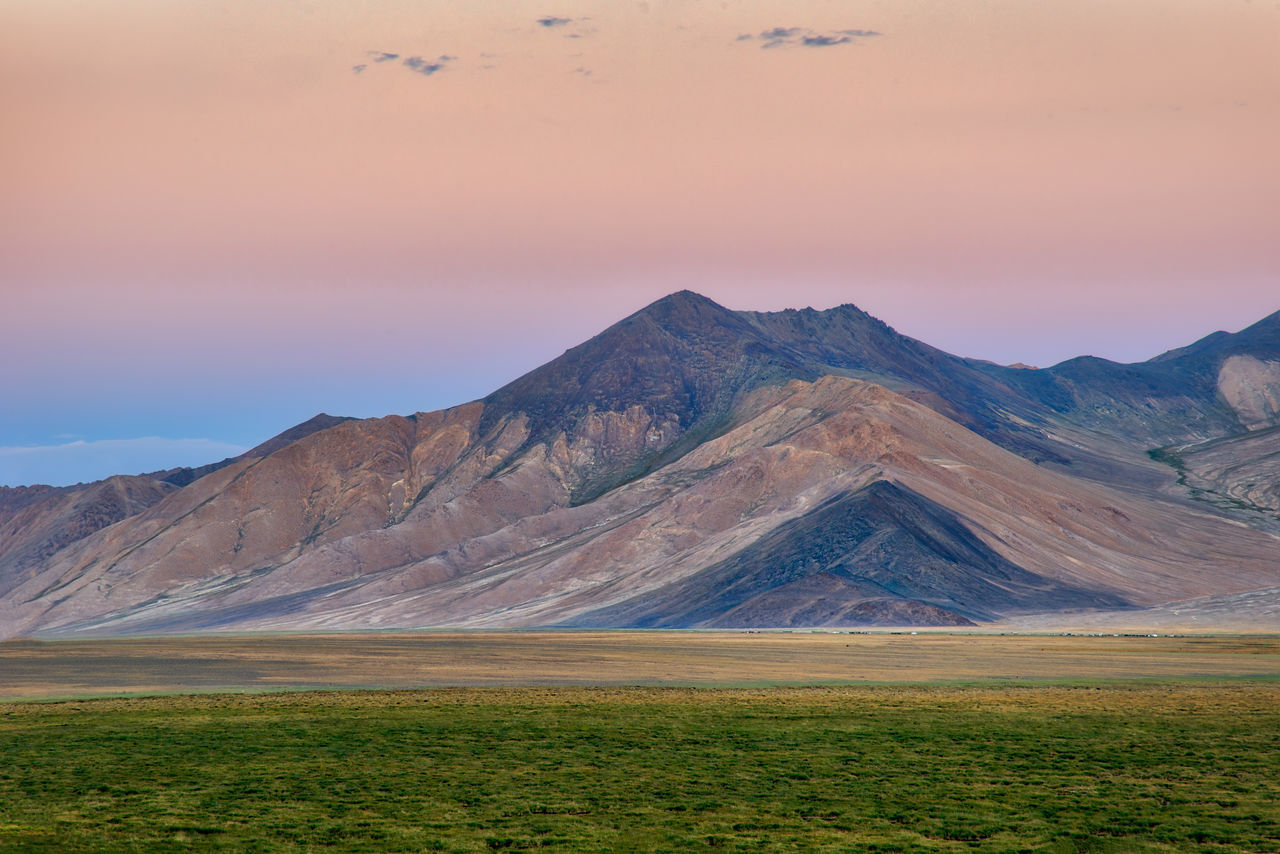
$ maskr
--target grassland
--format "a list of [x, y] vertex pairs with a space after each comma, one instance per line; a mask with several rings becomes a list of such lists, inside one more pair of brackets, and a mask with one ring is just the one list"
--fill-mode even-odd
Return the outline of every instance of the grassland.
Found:
[[1127, 683], [1084, 685], [892, 686], [732, 689], [624, 688], [510, 688], [157, 697], [0, 705], [0, 851], [337, 850], [370, 851], [479, 851], [538, 848], [567, 851], [1280, 851], [1280, 684], [1246, 681], [1219, 684]]
[[[0, 721], [0, 851], [423, 851], [479, 851], [538, 848], [561, 851], [1280, 851], [1280, 637], [1082, 637], [925, 634], [536, 632], [174, 638], [0, 643]], [[315, 686], [393, 690], [314, 691]]]
[[331, 688], [390, 688], [525, 685], [682, 685], [733, 686], [901, 682], [1214, 678], [1280, 678], [1280, 637], [1091, 637], [940, 634], [870, 634], [702, 632], [443, 632], [417, 634], [230, 636], [0, 643], [0, 700], [81, 697], [121, 694]]

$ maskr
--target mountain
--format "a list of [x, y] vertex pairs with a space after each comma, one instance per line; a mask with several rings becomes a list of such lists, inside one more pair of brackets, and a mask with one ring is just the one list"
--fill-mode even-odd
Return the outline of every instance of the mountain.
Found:
[[65, 547], [100, 529], [132, 516], [153, 505], [177, 487], [162, 480], [144, 476], [115, 476], [104, 480], [74, 487], [0, 487], [0, 597], [31, 575], [35, 568]]
[[1015, 386], [1022, 394], [1072, 422], [1107, 431], [1148, 447], [1215, 438], [1280, 423], [1280, 311], [1237, 333], [1216, 332], [1184, 348], [1172, 350], [1143, 363], [1124, 365], [1093, 357], [1079, 357], [1039, 372], [987, 366], [983, 370]]
[[205, 472], [147, 479], [155, 491], [79, 529], [54, 512], [54, 492], [0, 493], [0, 521], [44, 505], [47, 532], [0, 593], [0, 634], [54, 636], [242, 630], [474, 626], [780, 626], [910, 624], [957, 625], [1075, 613], [1136, 613], [1196, 597], [1241, 595], [1280, 587], [1274, 496], [1272, 452], [1280, 391], [1280, 314], [1233, 335], [1222, 333], [1136, 366], [1077, 359], [1048, 369], [1006, 368], [950, 355], [908, 338], [850, 305], [824, 311], [736, 312], [686, 290], [664, 298], [479, 401], [437, 412], [361, 420], [319, 418]]
[[1058, 607], [1119, 607], [1128, 603], [1121, 596], [1090, 591], [1024, 571], [989, 548], [949, 510], [889, 480], [878, 480], [863, 488], [835, 494], [804, 515], [780, 525], [751, 544], [692, 576], [575, 619], [578, 625], [654, 627], [859, 624], [868, 623], [901, 624], [905, 599], [930, 623], [972, 625], [972, 619], [991, 618], [1004, 609], [1022, 610]]
[[178, 468], [138, 475], [119, 475], [95, 482], [66, 487], [35, 486], [14, 488], [0, 486], [0, 597], [34, 573], [35, 569], [60, 550], [95, 532], [146, 510], [177, 489], [240, 460], [264, 457], [291, 442], [349, 419], [320, 414], [286, 431], [237, 457], [195, 468]]

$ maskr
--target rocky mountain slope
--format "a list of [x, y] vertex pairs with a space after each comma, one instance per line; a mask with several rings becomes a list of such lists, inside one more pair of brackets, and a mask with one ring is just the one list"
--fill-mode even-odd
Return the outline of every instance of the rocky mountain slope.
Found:
[[13, 488], [0, 486], [0, 596], [34, 574], [34, 570], [63, 548], [101, 529], [146, 510], [174, 491], [239, 460], [261, 458], [299, 439], [349, 419], [320, 414], [263, 443], [240, 456], [196, 468], [179, 468], [138, 475], [119, 475], [100, 481], [67, 487], [35, 486]]
[[[850, 305], [826, 311], [733, 312], [689, 291], [659, 301], [486, 398], [442, 412], [311, 423], [189, 480], [148, 478], [155, 487], [93, 527], [59, 523], [52, 494], [14, 493], [0, 505], [0, 525], [48, 504], [40, 547], [11, 545], [10, 527], [0, 527], [0, 561], [6, 553], [27, 555], [0, 592], [0, 635], [439, 626], [803, 626], [803, 625], [962, 624], [1068, 610], [1129, 610], [1280, 586], [1280, 540], [1272, 535], [1268, 479], [1280, 384], [1280, 314], [1236, 334], [1211, 337], [1141, 365], [1075, 360], [1046, 370], [1001, 367], [948, 355], [899, 334]], [[1185, 452], [1181, 472], [1154, 448], [1217, 442], [1199, 456]], [[1203, 461], [1212, 489], [1192, 485], [1187, 460]], [[1206, 493], [1258, 499], [1245, 511]]]
[[145, 476], [115, 476], [105, 480], [75, 487], [0, 487], [0, 597], [34, 573], [34, 569], [60, 550], [94, 532], [138, 513], [155, 504], [177, 487], [162, 480]]

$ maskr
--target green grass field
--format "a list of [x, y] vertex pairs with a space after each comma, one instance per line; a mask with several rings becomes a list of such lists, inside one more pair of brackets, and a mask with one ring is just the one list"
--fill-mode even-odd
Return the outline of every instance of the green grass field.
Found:
[[540, 848], [569, 851], [1280, 851], [1280, 685], [1269, 681], [1183, 682], [954, 687], [884, 686], [743, 689], [611, 688], [512, 688], [162, 697], [0, 705], [0, 851], [250, 850], [473, 851]]

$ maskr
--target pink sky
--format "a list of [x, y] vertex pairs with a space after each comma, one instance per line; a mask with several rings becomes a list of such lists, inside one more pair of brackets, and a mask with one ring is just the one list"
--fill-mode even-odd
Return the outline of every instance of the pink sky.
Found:
[[[9, 366], [0, 446], [54, 443], [58, 435], [98, 439], [156, 435], [248, 443], [322, 409], [358, 415], [434, 408], [482, 395], [660, 295], [688, 286], [736, 309], [855, 303], [904, 332], [961, 355], [1045, 364], [1085, 352], [1134, 361], [1220, 328], [1237, 329], [1280, 307], [1280, 3], [1194, 0], [898, 2], [407, 2], [10, 0], [0, 12], [0, 92], [8, 132], [0, 136], [0, 259], [5, 311], [0, 314], [0, 357]], [[773, 48], [759, 35], [778, 26], [797, 30]], [[413, 56], [442, 69], [426, 76], [403, 64]], [[371, 50], [400, 54], [376, 63]]]

